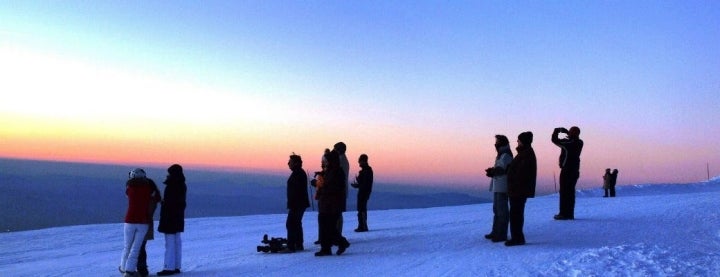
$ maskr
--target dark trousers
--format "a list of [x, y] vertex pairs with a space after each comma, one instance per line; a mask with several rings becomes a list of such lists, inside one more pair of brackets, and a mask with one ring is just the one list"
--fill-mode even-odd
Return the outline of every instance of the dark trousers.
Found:
[[524, 221], [524, 213], [527, 197], [509, 197], [510, 209], [510, 226], [511, 240], [524, 243], [525, 239], [523, 231]]
[[[139, 254], [138, 258], [137, 269], [140, 274], [147, 275], [148, 273], [147, 257], [146, 248], [147, 240], [144, 240], [142, 243]], [[148, 230], [149, 233], [153, 230]]]
[[357, 196], [357, 211], [360, 212], [367, 212], [367, 203], [371, 194], [367, 193], [359, 192]]
[[610, 197], [615, 197], [616, 195], [615, 187], [613, 186], [609, 189], [610, 191]]
[[299, 246], [302, 246], [304, 242], [303, 234], [302, 219], [304, 215], [305, 209], [292, 209], [288, 211], [286, 223], [288, 246], [289, 249], [294, 250]]
[[319, 213], [318, 216], [319, 233], [320, 239], [321, 251], [326, 251], [326, 252], [331, 250], [332, 245], [337, 245], [342, 238], [337, 228], [337, 223], [340, 217], [340, 213]]
[[367, 203], [369, 199], [370, 195], [370, 194], [366, 192], [360, 191], [357, 196], [357, 200], [358, 222], [358, 229], [355, 231], [360, 230], [366, 230], [368, 229], [367, 222]]
[[562, 169], [560, 174], [559, 211], [559, 215], [570, 218], [574, 218], [575, 197], [575, 193], [577, 181], [579, 177], [579, 171]]
[[522, 230], [525, 223], [525, 202], [527, 202], [527, 197], [510, 197], [510, 236], [512, 236], [511, 240], [525, 243], [525, 235]]
[[508, 224], [509, 222], [508, 194], [501, 192], [495, 192], [493, 202], [493, 222], [491, 234], [496, 238], [507, 239]]

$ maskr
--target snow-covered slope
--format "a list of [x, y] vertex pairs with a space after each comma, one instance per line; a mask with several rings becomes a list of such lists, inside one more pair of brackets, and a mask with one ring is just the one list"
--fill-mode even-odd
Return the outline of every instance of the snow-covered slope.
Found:
[[[313, 257], [317, 247], [311, 243], [317, 238], [317, 213], [307, 212], [304, 219], [306, 250], [295, 254], [260, 254], [255, 250], [263, 234], [285, 237], [284, 214], [192, 219], [187, 221], [184, 237], [183, 276], [591, 276], [595, 275], [670, 276], [717, 276], [720, 269], [720, 179], [688, 185], [649, 185], [620, 188], [616, 198], [602, 198], [599, 189], [579, 193], [575, 221], [554, 221], [551, 217], [557, 212], [558, 200], [556, 194], [528, 200], [526, 210], [525, 233], [528, 245], [508, 248], [501, 243], [492, 243], [482, 237], [490, 230], [492, 215], [490, 204], [405, 210], [370, 211], [369, 217], [370, 233], [355, 233], [351, 231], [356, 223], [354, 213], [345, 213], [345, 233], [352, 245], [343, 256]], [[76, 226], [0, 234], [0, 276], [119, 276], [117, 270], [122, 244], [122, 224], [112, 224]], [[164, 244], [161, 235], [147, 245], [151, 272], [161, 270]]]

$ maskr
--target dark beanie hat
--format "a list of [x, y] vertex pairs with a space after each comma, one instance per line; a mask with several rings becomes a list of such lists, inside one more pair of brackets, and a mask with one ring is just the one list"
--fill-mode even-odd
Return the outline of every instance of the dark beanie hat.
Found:
[[518, 140], [520, 140], [523, 144], [524, 145], [531, 145], [531, 144], [533, 140], [533, 136], [532, 132], [527, 131], [529, 132], [524, 132], [518, 135]]

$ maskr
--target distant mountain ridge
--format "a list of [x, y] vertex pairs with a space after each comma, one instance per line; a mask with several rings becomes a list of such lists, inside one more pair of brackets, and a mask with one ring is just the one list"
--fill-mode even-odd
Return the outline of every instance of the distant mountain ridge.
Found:
[[[6, 159], [0, 159], [0, 232], [17, 231], [75, 225], [122, 222], [127, 203], [124, 193], [124, 186], [130, 166]], [[286, 213], [285, 190], [286, 176], [278, 175], [186, 169], [188, 188], [188, 207], [186, 214], [187, 218], [263, 214]], [[417, 187], [406, 185], [377, 183], [368, 206], [372, 210], [419, 208], [473, 204], [491, 202], [489, 194], [483, 195], [484, 189], [472, 192], [449, 188]], [[158, 185], [160, 189], [164, 189], [165, 168], [145, 167], [146, 172]], [[348, 201], [348, 212], [355, 211], [357, 190], [351, 189]]]

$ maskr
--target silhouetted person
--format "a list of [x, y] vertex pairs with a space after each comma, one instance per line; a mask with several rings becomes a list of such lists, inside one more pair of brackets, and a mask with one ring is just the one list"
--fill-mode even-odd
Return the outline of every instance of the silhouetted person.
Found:
[[358, 160], [359, 165], [361, 169], [355, 181], [352, 185], [354, 188], [358, 189], [357, 200], [358, 222], [358, 226], [355, 230], [355, 232], [364, 232], [368, 231], [367, 218], [367, 203], [371, 195], [373, 183], [373, 170], [368, 163], [368, 156], [365, 154], [361, 154]]
[[[324, 183], [324, 176], [327, 166], [327, 162], [326, 155], [330, 153], [330, 149], [326, 148], [321, 158], [321, 171], [317, 171], [315, 172], [313, 180], [311, 180], [310, 185], [315, 188], [315, 192], [312, 198], [317, 201], [319, 199], [318, 195], [318, 191], [320, 190]], [[318, 228], [318, 240], [315, 241], [314, 244], [319, 245], [320, 243], [320, 231]]]
[[509, 221], [509, 200], [508, 195], [507, 172], [508, 167], [513, 159], [513, 155], [510, 149], [509, 141], [507, 137], [503, 135], [496, 135], [494, 147], [497, 153], [494, 166], [486, 169], [486, 176], [491, 177], [490, 191], [493, 192], [493, 218], [492, 231], [484, 237], [494, 242], [506, 241]]
[[531, 144], [533, 140], [533, 134], [530, 132], [523, 132], [518, 137], [517, 154], [508, 167], [508, 194], [510, 206], [510, 225], [511, 239], [505, 242], [505, 246], [511, 246], [524, 245], [526, 242], [523, 231], [524, 221], [524, 212], [527, 199], [535, 196], [535, 192], [537, 173], [537, 162], [535, 154]]
[[304, 242], [302, 220], [306, 208], [310, 206], [306, 184], [308, 183], [306, 173], [302, 167], [302, 160], [300, 156], [294, 154], [289, 157], [288, 166], [292, 172], [287, 181], [287, 205], [288, 213], [286, 221], [287, 237], [287, 243], [288, 247], [286, 252], [292, 252], [304, 250]]
[[333, 146], [333, 150], [337, 152], [339, 156], [339, 163], [344, 175], [343, 190], [344, 197], [343, 195], [341, 206], [342, 210], [338, 218], [337, 227], [340, 234], [342, 237], [344, 221], [342, 212], [345, 212], [347, 209], [348, 186], [349, 176], [350, 167], [349, 162], [345, 154], [347, 147], [344, 142], [338, 142]]
[[617, 177], [619, 172], [618, 169], [614, 169], [611, 174], [610, 191], [610, 197], [615, 197], [616, 195], [616, 189]]
[[612, 180], [611, 173], [611, 169], [609, 168], [607, 168], [604, 175], [603, 176], [603, 182], [604, 196], [602, 197], [609, 197], [609, 194]]
[[339, 154], [334, 150], [325, 155], [327, 163], [324, 175], [324, 183], [318, 190], [318, 219], [320, 238], [321, 250], [315, 253], [315, 256], [324, 256], [331, 255], [331, 249], [333, 245], [338, 245], [337, 255], [343, 254], [350, 244], [340, 233], [337, 227], [338, 218], [342, 212], [343, 208], [345, 194], [344, 193], [345, 186], [343, 185], [344, 179], [344, 174], [340, 166]]
[[171, 275], [180, 273], [182, 258], [182, 244], [181, 235], [184, 230], [184, 213], [186, 206], [186, 196], [187, 188], [182, 167], [178, 164], [174, 164], [167, 169], [168, 175], [164, 182], [165, 186], [164, 195], [161, 207], [161, 211], [158, 231], [165, 234], [165, 254], [164, 269], [156, 274], [162, 276]]
[[[575, 192], [576, 185], [579, 178], [580, 156], [583, 146], [583, 141], [579, 138], [580, 129], [574, 125], [570, 130], [560, 127], [554, 129], [551, 140], [554, 144], [561, 148], [561, 153], [559, 157], [559, 165], [561, 169], [560, 176], [559, 214], [555, 215], [553, 219], [560, 220], [574, 220]], [[561, 133], [568, 134], [567, 138], [561, 139], [557, 136]]]

